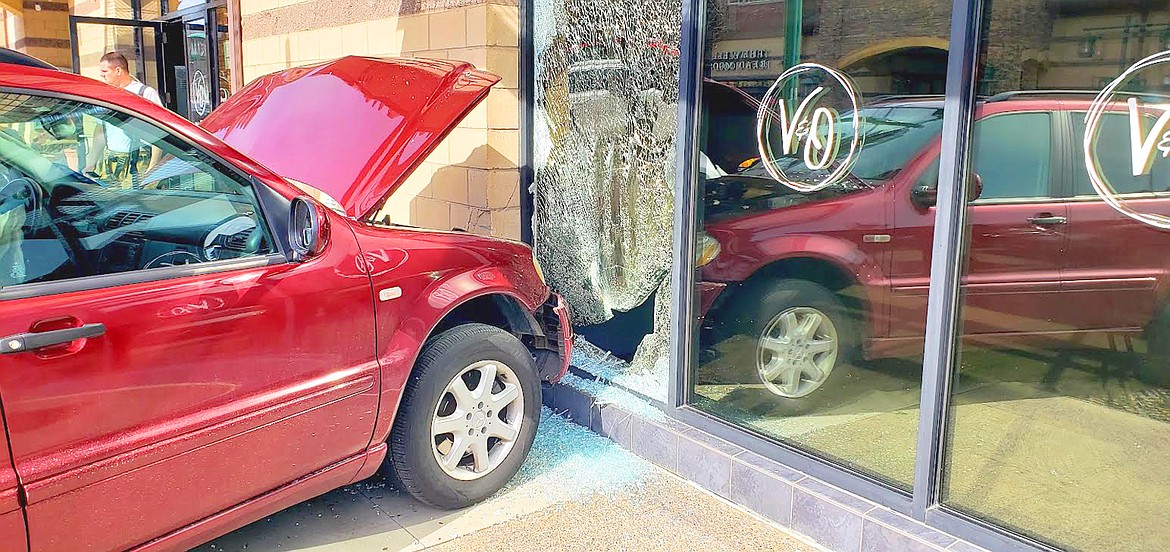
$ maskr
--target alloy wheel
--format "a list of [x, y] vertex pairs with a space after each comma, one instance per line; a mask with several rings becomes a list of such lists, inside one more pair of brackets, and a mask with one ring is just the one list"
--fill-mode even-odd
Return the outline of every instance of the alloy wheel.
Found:
[[449, 382], [436, 408], [431, 420], [432, 451], [441, 469], [452, 478], [466, 481], [478, 479], [490, 473], [504, 461], [516, 443], [523, 420], [524, 402], [520, 381], [513, 370], [505, 364], [497, 361], [481, 361], [468, 366]]
[[837, 330], [830, 317], [819, 310], [811, 307], [792, 307], [778, 314], [770, 321], [757, 340], [757, 371], [764, 386], [775, 395], [788, 398], [798, 398], [806, 396], [822, 386], [829, 377], [837, 361], [839, 350], [839, 342]]

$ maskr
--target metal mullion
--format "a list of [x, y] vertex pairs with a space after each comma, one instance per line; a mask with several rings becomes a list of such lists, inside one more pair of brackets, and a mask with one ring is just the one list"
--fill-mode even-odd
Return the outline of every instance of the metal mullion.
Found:
[[155, 65], [157, 77], [157, 91], [165, 104], [169, 105], [172, 92], [167, 85], [165, 59], [163, 31], [160, 24], [155, 30], [154, 34], [155, 54]]
[[[133, 31], [135, 55], [137, 59], [136, 68], [136, 78], [140, 81], [146, 83], [145, 56], [144, 34], [142, 27], [135, 27]], [[131, 0], [131, 15], [134, 20], [142, 20], [142, 15], [141, 0]]]
[[518, 92], [521, 110], [519, 123], [520, 133], [519, 169], [521, 241], [530, 245], [534, 244], [532, 228], [534, 211], [534, 194], [531, 187], [534, 182], [534, 135], [535, 87], [534, 4], [535, 0], [519, 0], [519, 44], [520, 48]]
[[80, 62], [78, 30], [78, 22], [76, 16], [69, 16], [69, 28], [71, 47], [71, 53], [72, 71], [75, 73], [80, 74]]
[[684, 0], [681, 22], [678, 122], [676, 133], [676, 171], [674, 216], [673, 259], [670, 284], [672, 293], [672, 329], [670, 337], [670, 364], [674, 369], [669, 372], [667, 409], [673, 411], [684, 405], [687, 398], [693, 336], [693, 293], [695, 274], [693, 263], [696, 226], [696, 206], [699, 200], [699, 187], [696, 181], [697, 153], [701, 106], [702, 56], [703, 37], [706, 25], [705, 0]]
[[157, 22], [149, 21], [144, 21], [128, 19], [100, 17], [82, 16], [71, 16], [70, 17], [71, 22], [87, 24], [99, 24], [138, 27], [149, 28], [153, 28], [158, 26]]
[[969, 150], [976, 98], [976, 74], [984, 1], [980, 0], [954, 0], [942, 132], [938, 194], [933, 238], [919, 423], [916, 450], [912, 513], [916, 519], [925, 520], [928, 511], [938, 506], [941, 488], [946, 420], [950, 399], [951, 373], [957, 358], [961, 308], [960, 279], [963, 275], [964, 257], [963, 238], [966, 232], [968, 207], [967, 178], [970, 159]]
[[208, 72], [208, 78], [215, 84], [208, 84], [211, 88], [211, 109], [215, 109], [220, 103], [220, 74], [221, 68], [219, 62], [220, 58], [219, 51], [219, 26], [217, 8], [209, 8], [206, 13], [205, 20], [205, 38], [207, 42]]
[[158, 22], [168, 22], [177, 19], [184, 19], [194, 15], [199, 16], [203, 11], [214, 9], [221, 7], [226, 7], [226, 0], [212, 0], [202, 4], [175, 11], [168, 11], [165, 16], [160, 17]]

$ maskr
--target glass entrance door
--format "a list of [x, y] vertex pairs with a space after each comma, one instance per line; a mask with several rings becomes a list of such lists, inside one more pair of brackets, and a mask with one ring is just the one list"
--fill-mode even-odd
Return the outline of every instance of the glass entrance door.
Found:
[[185, 19], [182, 23], [186, 54], [185, 58], [187, 77], [187, 117], [195, 122], [201, 120], [209, 114], [214, 104], [214, 98], [218, 95], [213, 89], [219, 86], [211, 70], [211, 60], [206, 17], [191, 18]]
[[98, 17], [70, 16], [73, 71], [94, 78], [99, 78], [99, 60], [106, 52], [117, 51], [128, 57], [130, 72], [139, 80], [158, 90], [166, 107], [193, 121], [200, 121], [230, 95], [231, 85], [228, 55], [227, 11], [223, 1], [194, 4], [184, 1], [174, 10], [153, 21]]
[[187, 2], [179, 5], [180, 9], [164, 17], [163, 31], [166, 35], [166, 50], [165, 77], [175, 90], [173, 101], [175, 111], [193, 121], [201, 121], [230, 94], [230, 80], [226, 55], [227, 45], [226, 9], [220, 1], [189, 6]]

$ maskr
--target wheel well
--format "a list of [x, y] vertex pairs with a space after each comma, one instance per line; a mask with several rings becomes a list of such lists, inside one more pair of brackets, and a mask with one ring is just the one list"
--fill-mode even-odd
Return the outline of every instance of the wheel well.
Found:
[[814, 258], [792, 258], [774, 262], [759, 269], [740, 286], [735, 295], [747, 293], [766, 282], [787, 278], [798, 278], [816, 283], [837, 294], [854, 320], [858, 322], [858, 328], [864, 335], [868, 329], [865, 316], [867, 304], [862, 287], [855, 277], [832, 262]]
[[458, 325], [469, 323], [481, 323], [503, 329], [517, 336], [537, 334], [531, 314], [514, 298], [501, 294], [492, 294], [474, 298], [463, 303], [447, 314], [438, 324], [431, 333], [432, 337]]

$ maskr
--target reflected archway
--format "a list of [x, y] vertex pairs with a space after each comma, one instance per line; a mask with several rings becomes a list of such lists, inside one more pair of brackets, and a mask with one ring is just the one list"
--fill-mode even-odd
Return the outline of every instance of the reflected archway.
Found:
[[945, 89], [947, 58], [947, 41], [933, 38], [914, 38], [889, 41], [862, 48], [841, 58], [837, 66], [854, 78], [863, 96], [943, 94]]

